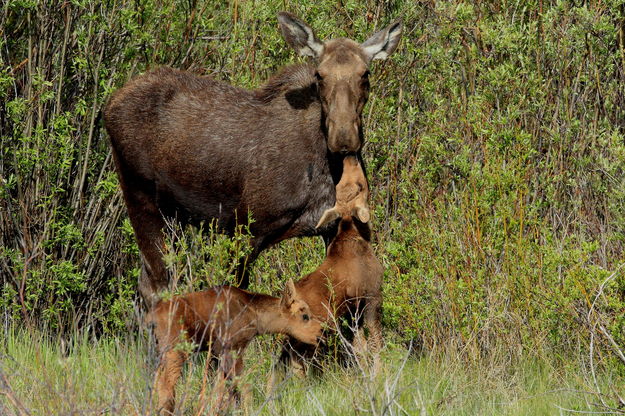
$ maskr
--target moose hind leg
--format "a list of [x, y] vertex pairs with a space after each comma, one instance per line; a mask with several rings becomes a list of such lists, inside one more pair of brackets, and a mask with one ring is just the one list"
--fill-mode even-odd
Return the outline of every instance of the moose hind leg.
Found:
[[133, 227], [141, 255], [142, 265], [138, 285], [141, 296], [149, 309], [158, 301], [158, 293], [168, 288], [168, 274], [163, 260], [164, 238], [163, 230], [165, 223], [156, 203], [155, 196], [141, 190], [126, 187], [124, 191], [130, 220]]
[[[356, 358], [359, 362], [361, 366], [365, 366], [370, 368], [375, 375], [378, 371], [380, 366], [380, 359], [379, 354], [383, 343], [381, 327], [381, 298], [377, 297], [373, 297], [366, 300], [364, 311], [363, 325], [359, 326], [355, 335], [353, 345]], [[365, 328], [368, 332], [368, 336], [365, 338]]]
[[381, 308], [382, 300], [379, 296], [368, 299], [364, 314], [364, 325], [367, 329], [369, 333], [367, 344], [369, 345], [369, 350], [376, 355], [381, 350], [383, 343], [381, 324]]
[[217, 415], [225, 414], [233, 403], [238, 404], [240, 400], [237, 384], [237, 377], [241, 375], [243, 369], [242, 350], [226, 350], [221, 355], [219, 361], [219, 368], [215, 385], [213, 392], [213, 396], [216, 400], [215, 406]]

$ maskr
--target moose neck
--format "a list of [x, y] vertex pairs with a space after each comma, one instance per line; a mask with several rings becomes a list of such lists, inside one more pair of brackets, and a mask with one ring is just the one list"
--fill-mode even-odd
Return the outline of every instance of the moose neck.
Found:
[[308, 109], [311, 104], [316, 103], [319, 105], [319, 98], [314, 75], [315, 67], [307, 64], [293, 64], [282, 68], [278, 73], [273, 76], [262, 86], [254, 92], [256, 99], [264, 103], [268, 104], [282, 96], [283, 96], [292, 108], [300, 110], [304, 109]]

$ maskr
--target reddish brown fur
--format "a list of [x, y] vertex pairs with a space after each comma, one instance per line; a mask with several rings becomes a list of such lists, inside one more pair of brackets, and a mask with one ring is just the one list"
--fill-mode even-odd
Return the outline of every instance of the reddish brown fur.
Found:
[[311, 319], [311, 311], [290, 280], [281, 299], [265, 295], [251, 293], [234, 287], [224, 286], [176, 297], [171, 300], [159, 302], [147, 317], [147, 321], [154, 324], [154, 330], [161, 358], [156, 379], [156, 387], [160, 412], [167, 414], [173, 411], [175, 386], [187, 357], [185, 349], [176, 347], [183, 341], [193, 342], [201, 350], [209, 350], [211, 354], [219, 358], [219, 372], [215, 390], [219, 407], [226, 408], [231, 398], [237, 395], [234, 387], [223, 397], [223, 385], [226, 380], [231, 380], [241, 374], [243, 350], [255, 335], [267, 333], [278, 333], [287, 334], [305, 343], [315, 344], [321, 333], [321, 325], [317, 320]]
[[[306, 276], [295, 284], [302, 297], [309, 305], [314, 316], [322, 322], [330, 324], [336, 323], [337, 319], [357, 307], [364, 318], [364, 325], [369, 331], [370, 351], [377, 352], [382, 344], [380, 316], [382, 298], [381, 293], [383, 269], [370, 244], [370, 230], [368, 224], [364, 222], [370, 220], [367, 206], [368, 188], [364, 174], [356, 157], [345, 157], [343, 175], [337, 187], [337, 205], [325, 214], [319, 224], [340, 217], [338, 233], [329, 246], [326, 259], [315, 271]], [[291, 360], [308, 355], [311, 350], [295, 343], [291, 343], [296, 350], [289, 352]], [[355, 341], [361, 343], [365, 342], [363, 328], [359, 328]]]
[[[139, 290], [149, 305], [158, 299], [157, 293], [167, 287], [169, 279], [162, 257], [164, 218], [172, 218], [191, 223], [215, 219], [226, 233], [232, 233], [240, 222], [246, 223], [248, 212], [252, 212], [253, 250], [248, 259], [247, 265], [266, 247], [290, 237], [330, 233], [328, 229], [315, 229], [315, 222], [324, 211], [334, 203], [334, 185], [340, 175], [342, 157], [334, 152], [359, 152], [362, 144], [360, 116], [368, 93], [367, 68], [371, 59], [383, 59], [395, 49], [402, 26], [397, 22], [377, 33], [361, 45], [346, 38], [320, 43], [307, 25], [288, 13], [280, 13], [279, 20], [286, 40], [301, 53], [316, 57], [319, 66], [295, 65], [287, 67], [257, 91], [249, 91], [207, 78], [167, 68], [158, 69], [135, 78], [113, 94], [104, 111], [105, 124], [110, 137], [118, 175], [142, 257], [142, 270], [139, 280]], [[239, 272], [242, 287], [247, 285], [247, 275], [242, 268]]]

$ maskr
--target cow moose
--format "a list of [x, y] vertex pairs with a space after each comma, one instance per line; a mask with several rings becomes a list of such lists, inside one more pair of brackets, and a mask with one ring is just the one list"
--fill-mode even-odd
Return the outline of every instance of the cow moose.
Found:
[[[281, 12], [277, 17], [284, 38], [300, 55], [314, 58], [315, 64], [296, 64], [285, 67], [260, 88], [250, 91], [208, 78], [169, 68], [156, 69], [134, 78], [112, 95], [104, 111], [104, 122], [109, 135], [118, 176], [142, 258], [139, 290], [146, 304], [153, 305], [158, 299], [158, 293], [168, 287], [169, 279], [163, 257], [165, 219], [175, 218], [182, 223], [197, 224], [205, 220], [216, 220], [221, 231], [232, 235], [238, 223], [251, 213], [252, 250], [246, 261], [247, 266], [267, 247], [290, 237], [320, 235], [331, 238], [331, 227], [314, 228], [318, 219], [335, 201], [335, 185], [340, 178], [342, 158], [347, 154], [360, 154], [363, 143], [361, 113], [369, 95], [369, 65], [372, 60], [386, 58], [397, 48], [403, 26], [399, 20], [376, 33], [362, 44], [343, 38], [321, 42], [310, 27], [292, 14]], [[249, 277], [244, 265], [237, 272], [241, 287], [247, 288]]]
[[[181, 374], [183, 365], [189, 354], [187, 349], [181, 347], [181, 342], [190, 342], [200, 350], [207, 350], [219, 360], [219, 369], [213, 395], [216, 401], [216, 409], [225, 410], [238, 395], [235, 378], [241, 374], [243, 366], [242, 357], [244, 350], [253, 337], [260, 334], [275, 333], [287, 334], [303, 343], [315, 345], [321, 334], [321, 323], [313, 319], [308, 305], [303, 301], [300, 293], [289, 279], [281, 298], [252, 293], [230, 286], [215, 287], [205, 291], [191, 293], [168, 300], [160, 300], [146, 317], [146, 323], [153, 325], [160, 356], [160, 361], [156, 377], [156, 385], [159, 413], [166, 414], [173, 412], [175, 403], [175, 386]], [[226, 390], [226, 381], [230, 384]]]
[[[365, 348], [374, 353], [380, 350], [382, 343], [380, 316], [382, 300], [381, 290], [383, 269], [371, 246], [370, 214], [367, 201], [369, 193], [366, 177], [356, 156], [345, 156], [342, 178], [336, 187], [336, 205], [324, 213], [317, 226], [320, 227], [339, 218], [338, 232], [328, 247], [326, 259], [316, 270], [295, 283], [295, 288], [310, 307], [314, 317], [323, 323], [334, 326], [342, 316], [350, 315], [357, 318], [362, 315], [363, 325], [359, 325], [355, 335], [355, 349], [362, 353]], [[314, 349], [295, 340], [288, 340], [284, 345], [281, 362], [289, 361], [293, 369], [298, 371], [303, 369], [303, 360], [311, 356]], [[364, 333], [365, 327], [370, 332], [367, 339]]]

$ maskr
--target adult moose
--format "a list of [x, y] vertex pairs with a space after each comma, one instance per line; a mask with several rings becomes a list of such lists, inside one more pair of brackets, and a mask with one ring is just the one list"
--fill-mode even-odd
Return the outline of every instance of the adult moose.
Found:
[[[401, 36], [401, 21], [396, 21], [361, 44], [342, 38], [321, 42], [307, 24], [291, 14], [281, 11], [278, 19], [284, 38], [300, 55], [312, 57], [317, 65], [299, 64], [287, 66], [257, 90], [249, 91], [215, 80], [168, 68], [161, 68], [136, 77], [112, 96], [105, 110], [104, 116], [124, 197], [142, 256], [139, 291], [149, 306], [157, 300], [157, 293], [168, 286], [168, 276], [162, 257], [164, 219], [174, 217], [186, 224], [215, 219], [224, 232], [233, 233], [239, 219], [247, 219], [247, 213], [251, 211], [254, 221], [251, 227], [253, 249], [247, 260], [248, 265], [267, 247], [290, 237], [328, 234], [328, 228], [316, 230], [315, 225], [325, 210], [335, 203], [335, 184], [340, 178], [343, 154], [360, 152], [362, 146], [361, 113], [369, 93], [368, 66], [373, 59], [386, 59], [396, 48]], [[241, 287], [248, 285], [247, 273], [240, 268]]]

